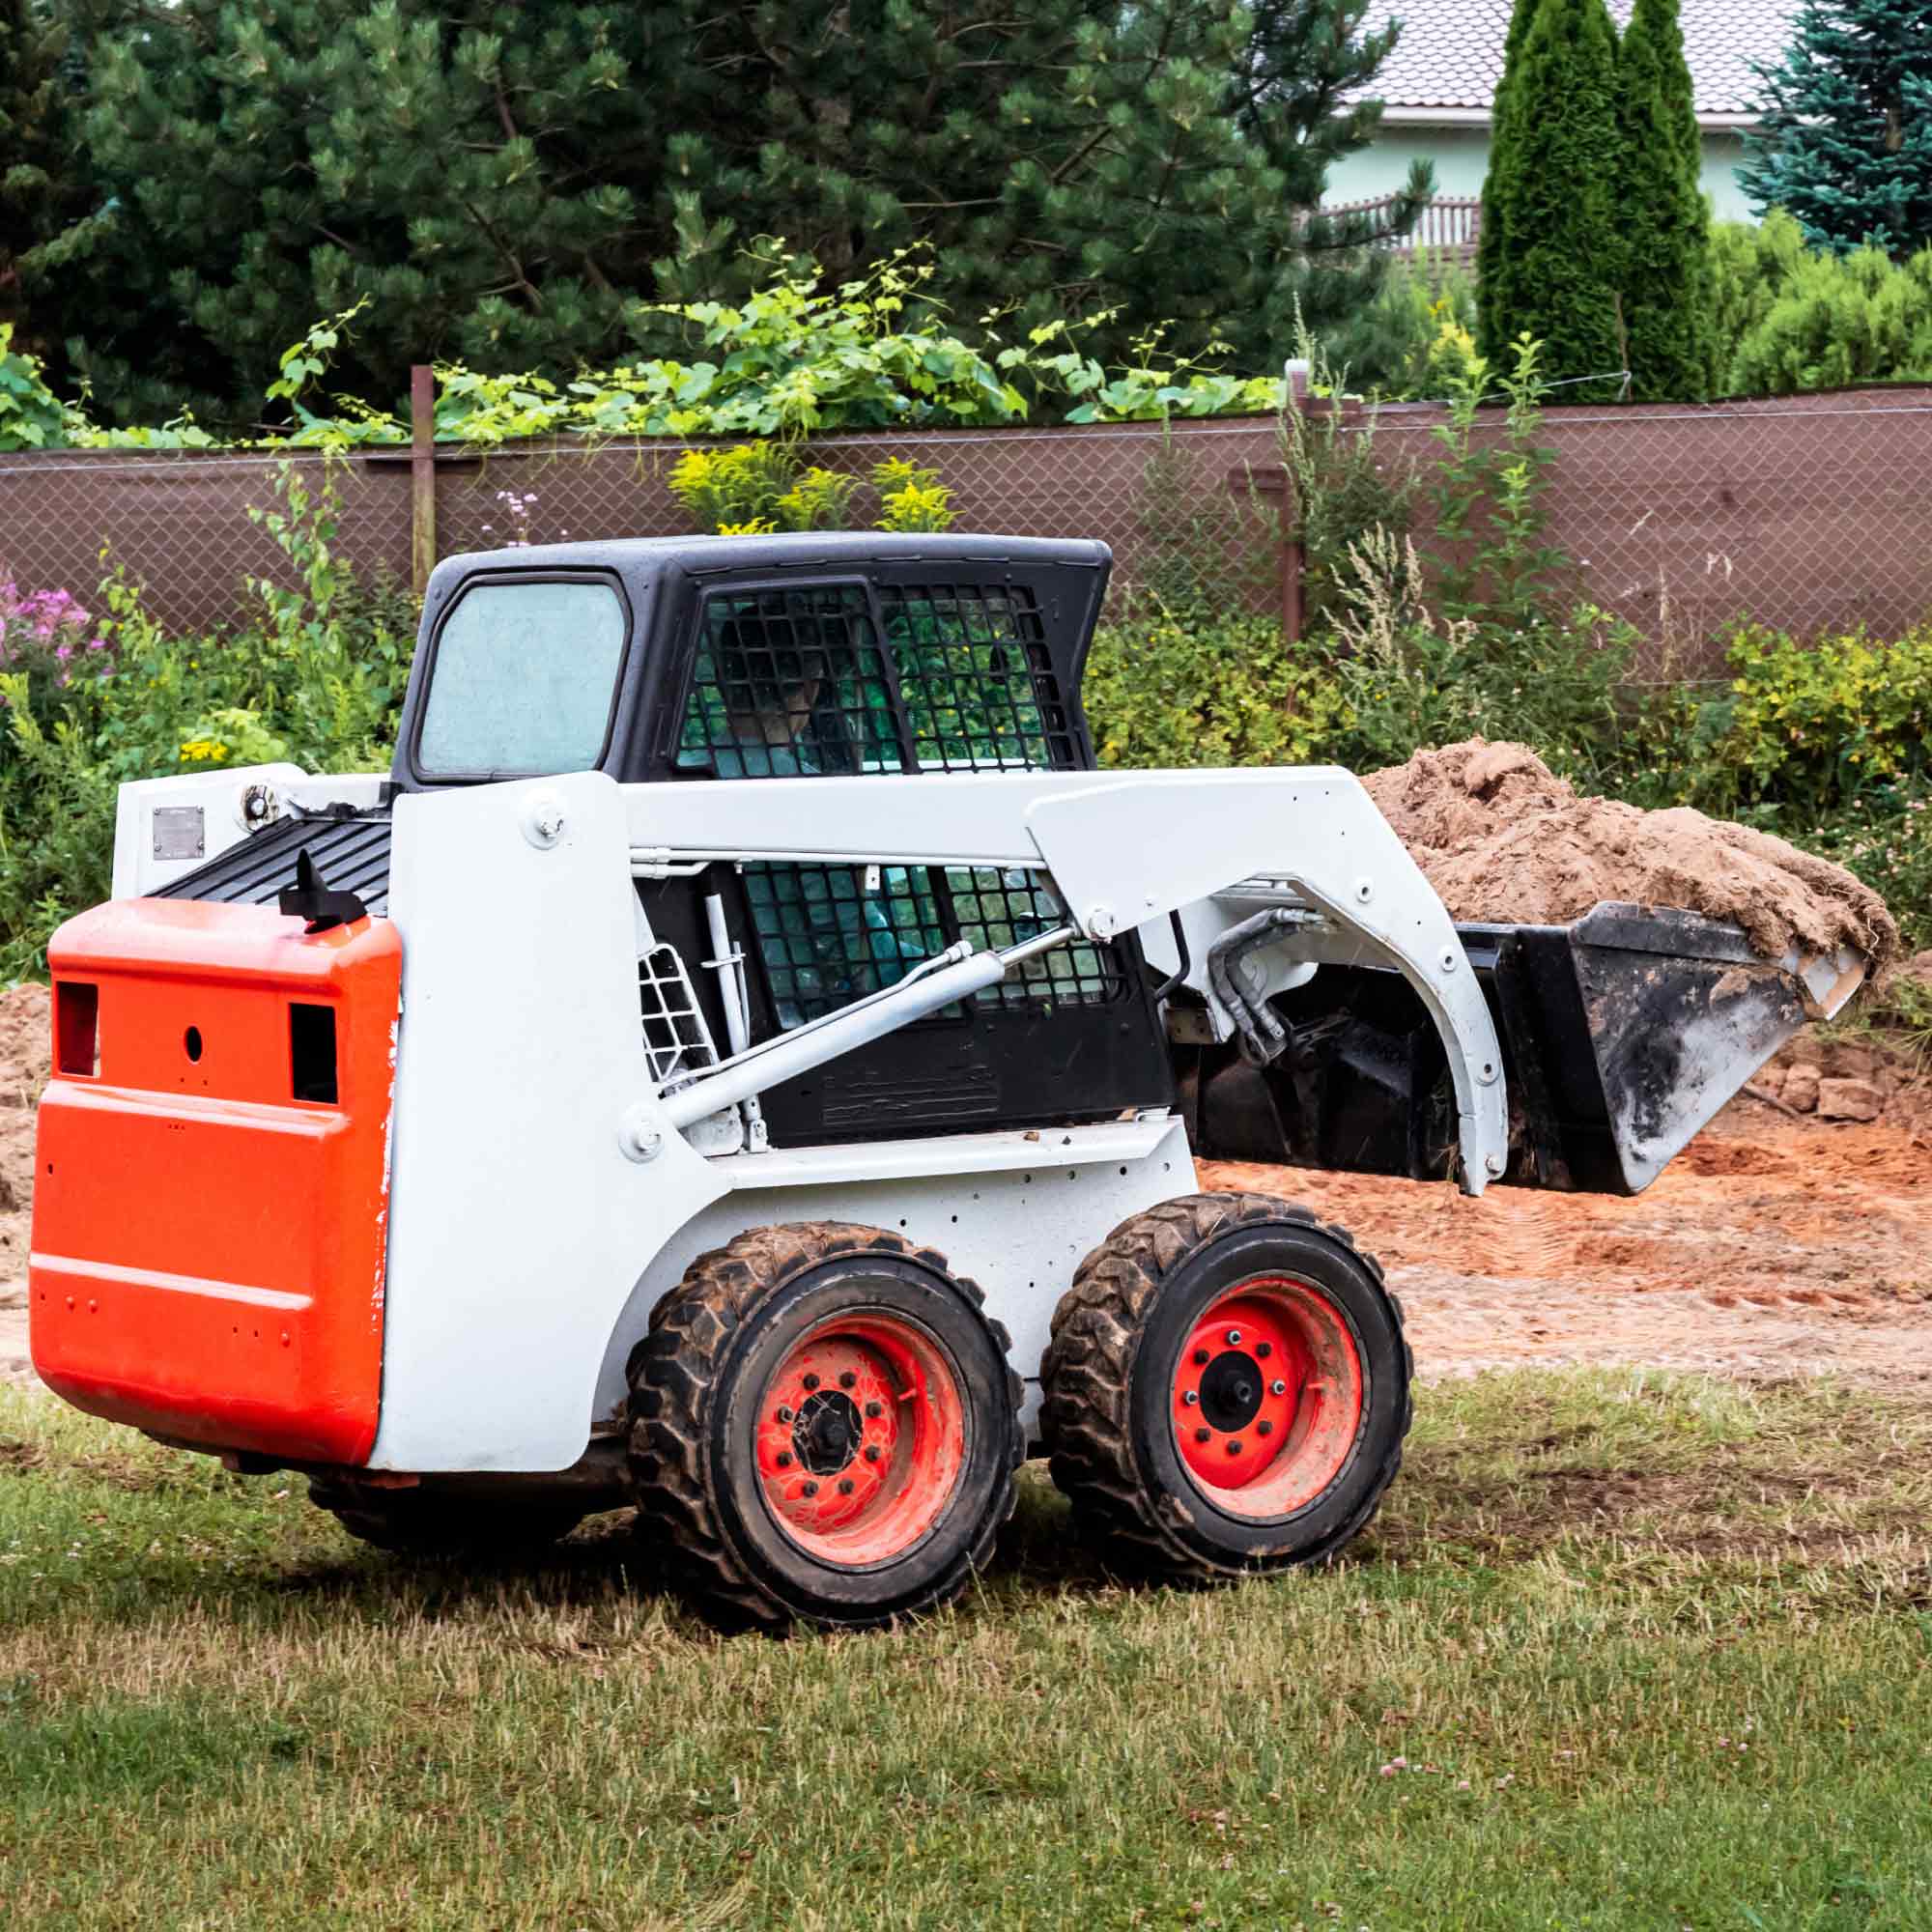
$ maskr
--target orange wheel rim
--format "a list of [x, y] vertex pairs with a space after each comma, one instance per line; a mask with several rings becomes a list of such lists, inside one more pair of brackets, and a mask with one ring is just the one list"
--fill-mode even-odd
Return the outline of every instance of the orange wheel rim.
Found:
[[1343, 1469], [1353, 1447], [1365, 1398], [1360, 1350], [1341, 1310], [1319, 1288], [1286, 1275], [1246, 1280], [1217, 1299], [1197, 1319], [1179, 1350], [1171, 1380], [1171, 1414], [1176, 1445], [1190, 1477], [1224, 1514], [1260, 1521], [1288, 1516], [1316, 1499]]
[[957, 1378], [946, 1354], [921, 1328], [891, 1316], [837, 1317], [797, 1343], [763, 1386], [755, 1425], [755, 1458], [763, 1494], [773, 1517], [791, 1541], [819, 1559], [850, 1568], [869, 1567], [906, 1554], [934, 1527], [954, 1493], [967, 1460], [965, 1406]]

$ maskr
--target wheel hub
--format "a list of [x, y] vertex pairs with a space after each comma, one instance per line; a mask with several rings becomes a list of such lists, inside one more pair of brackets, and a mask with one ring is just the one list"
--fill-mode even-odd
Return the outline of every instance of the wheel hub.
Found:
[[801, 1464], [814, 1475], [838, 1474], [853, 1460], [862, 1446], [864, 1424], [858, 1405], [844, 1391], [820, 1389], [807, 1397], [793, 1427], [794, 1451]]
[[1215, 1505], [1233, 1516], [1267, 1519], [1291, 1513], [1320, 1493], [1345, 1464], [1361, 1412], [1364, 1387], [1359, 1353], [1340, 1311], [1312, 1284], [1271, 1275], [1244, 1282], [1204, 1310], [1180, 1344], [1172, 1376], [1171, 1416], [1176, 1447], [1184, 1467]]

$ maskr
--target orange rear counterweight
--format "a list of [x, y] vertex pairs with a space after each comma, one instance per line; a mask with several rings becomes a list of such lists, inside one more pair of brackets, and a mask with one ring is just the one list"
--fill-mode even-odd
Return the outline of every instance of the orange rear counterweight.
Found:
[[186, 900], [114, 900], [68, 922], [51, 942], [56, 1065], [40, 1108], [29, 1286], [32, 1360], [48, 1385], [79, 1408], [180, 1440], [301, 1462], [359, 1465], [376, 1436], [381, 1397], [389, 1139], [402, 942], [388, 920], [366, 918], [315, 934], [270, 908]]

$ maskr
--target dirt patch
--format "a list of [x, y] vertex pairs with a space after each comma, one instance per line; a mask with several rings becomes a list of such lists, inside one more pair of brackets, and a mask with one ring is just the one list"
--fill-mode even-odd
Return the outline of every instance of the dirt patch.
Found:
[[1674, 907], [1741, 925], [1758, 953], [1777, 959], [1794, 949], [1816, 955], [1849, 947], [1873, 960], [1875, 978], [1900, 950], [1898, 930], [1879, 896], [1846, 871], [1765, 833], [1717, 821], [1685, 808], [1647, 812], [1615, 801], [1580, 796], [1524, 746], [1477, 740], [1416, 753], [1406, 764], [1370, 775], [1363, 783], [1457, 919], [1562, 923], [1607, 900]]

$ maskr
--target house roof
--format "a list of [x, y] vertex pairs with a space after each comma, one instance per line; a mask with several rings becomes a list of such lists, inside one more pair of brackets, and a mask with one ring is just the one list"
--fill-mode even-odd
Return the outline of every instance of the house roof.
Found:
[[[1370, 0], [1364, 27], [1377, 31], [1394, 17], [1403, 23], [1399, 42], [1365, 97], [1381, 98], [1390, 120], [1427, 120], [1430, 110], [1453, 110], [1458, 118], [1489, 110], [1499, 76], [1513, 0]], [[1752, 117], [1759, 88], [1752, 62], [1774, 63], [1786, 48], [1798, 0], [1681, 0], [1681, 19], [1698, 118], [1720, 123]], [[1634, 0], [1607, 0], [1620, 31], [1629, 21]]]

